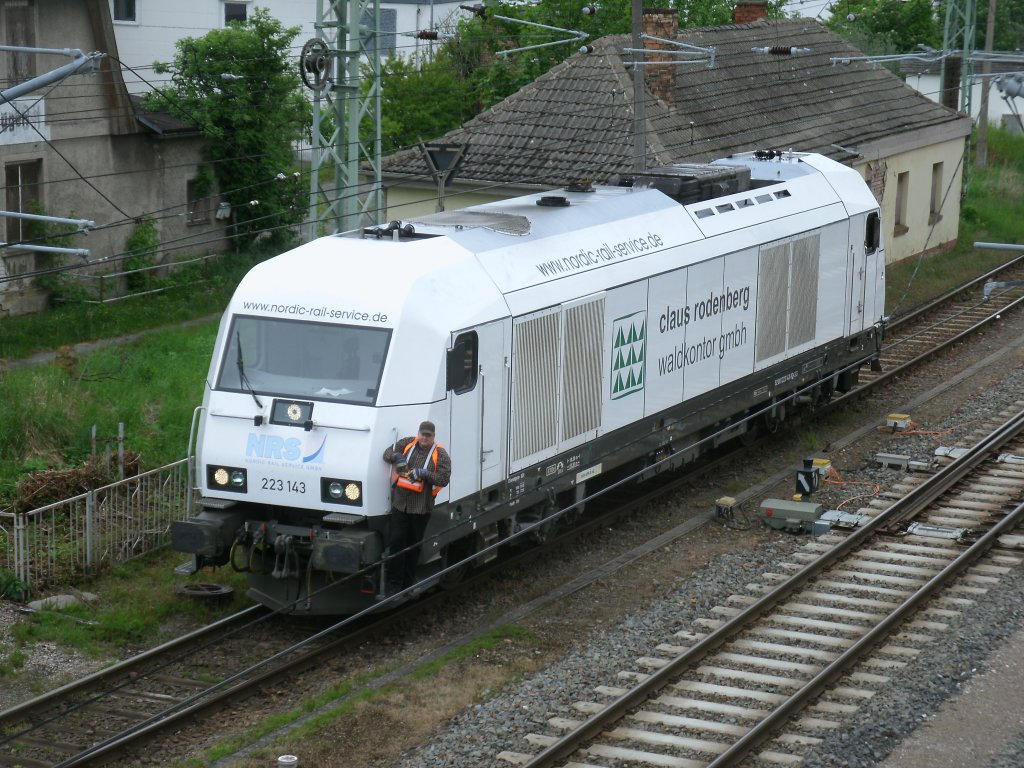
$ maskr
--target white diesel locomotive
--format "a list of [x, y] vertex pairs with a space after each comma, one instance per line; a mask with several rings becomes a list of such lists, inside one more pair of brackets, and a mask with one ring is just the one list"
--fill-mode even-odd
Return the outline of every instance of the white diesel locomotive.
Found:
[[576, 186], [316, 240], [258, 265], [242, 280], [221, 322], [198, 419], [195, 483], [200, 494], [198, 513], [173, 527], [174, 548], [193, 554], [195, 567], [228, 565], [248, 571], [251, 596], [274, 608], [307, 613], [351, 613], [373, 604], [383, 590], [391, 478], [383, 451], [429, 418], [452, 459], [451, 483], [437, 496], [418, 567], [424, 579], [465, 558], [485, 559], [495, 542], [577, 501], [618, 476], [682, 465], [710, 447], [766, 424], [773, 429], [795, 407], [854, 387], [861, 365], [876, 363], [882, 341], [885, 262], [877, 201], [856, 171], [818, 155], [765, 151], [733, 156], [707, 165], [661, 166], [616, 186]]

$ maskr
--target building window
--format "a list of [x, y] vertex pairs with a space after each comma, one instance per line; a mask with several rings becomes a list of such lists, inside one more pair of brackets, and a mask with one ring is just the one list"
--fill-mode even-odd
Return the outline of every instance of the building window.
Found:
[[247, 19], [247, 3], [243, 2], [224, 2], [224, 20], [225, 26], [230, 22], [245, 22]]
[[189, 225], [208, 223], [212, 215], [212, 198], [208, 195], [200, 195], [209, 185], [208, 179], [196, 179], [187, 181], [187, 205], [188, 209], [186, 220]]
[[929, 224], [933, 224], [942, 219], [941, 212], [943, 197], [943, 162], [933, 163], [932, 169], [931, 192], [929, 214]]
[[909, 172], [903, 172], [897, 174], [897, 182], [895, 208], [894, 235], [902, 235], [909, 231], [908, 214], [909, 186]]
[[113, 0], [113, 17], [114, 21], [132, 22], [136, 22], [136, 4], [135, 0]]
[[[34, 0], [8, 0], [3, 4], [0, 37], [6, 45], [31, 48], [36, 46], [36, 29]], [[35, 54], [24, 52], [6, 52], [3, 59], [5, 72], [0, 74], [5, 82], [5, 87], [26, 81], [37, 75]]]
[[[5, 177], [4, 200], [7, 211], [23, 213], [38, 213], [41, 209], [41, 176], [42, 160], [35, 160], [21, 163], [12, 163], [5, 166]], [[33, 222], [15, 217], [6, 217], [6, 242], [19, 242], [32, 239], [31, 226]]]

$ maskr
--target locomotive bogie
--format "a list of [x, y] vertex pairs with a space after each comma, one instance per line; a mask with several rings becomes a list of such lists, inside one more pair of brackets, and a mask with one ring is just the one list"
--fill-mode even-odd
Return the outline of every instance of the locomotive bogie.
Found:
[[[196, 483], [204, 510], [176, 528], [175, 546], [196, 556], [197, 564], [229, 563], [249, 572], [254, 597], [274, 607], [315, 613], [350, 612], [380, 599], [386, 574], [391, 475], [382, 453], [428, 418], [452, 458], [452, 482], [437, 495], [420, 557], [421, 575], [429, 579], [465, 558], [479, 562], [493, 558], [497, 543], [528, 527], [535, 540], [553, 531], [551, 516], [566, 507], [578, 515], [590, 493], [622, 478], [639, 479], [688, 463], [716, 445], [780, 425], [797, 407], [811, 407], [855, 386], [860, 365], [873, 364], [880, 352], [885, 265], [876, 202], [856, 172], [817, 155], [746, 155], [703, 167], [658, 168], [632, 186], [563, 190], [428, 216], [406, 224], [322, 238], [259, 265], [241, 282], [220, 327], [198, 427]], [[713, 199], [693, 199], [698, 189], [721, 190]]]

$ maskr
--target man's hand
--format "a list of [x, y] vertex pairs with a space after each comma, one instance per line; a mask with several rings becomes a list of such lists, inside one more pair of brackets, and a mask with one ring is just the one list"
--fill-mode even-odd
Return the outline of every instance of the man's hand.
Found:
[[409, 471], [408, 476], [411, 481], [415, 482], [425, 477], [422, 469], [415, 468]]

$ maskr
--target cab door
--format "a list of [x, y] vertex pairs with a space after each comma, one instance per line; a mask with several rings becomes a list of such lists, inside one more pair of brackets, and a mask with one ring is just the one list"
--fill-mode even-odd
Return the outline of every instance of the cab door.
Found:
[[448, 451], [452, 459], [452, 473], [449, 489], [451, 501], [455, 501], [477, 493], [482, 489], [505, 479], [508, 377], [508, 337], [504, 322], [499, 321], [452, 334], [447, 364], [447, 388], [451, 401]]

